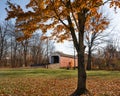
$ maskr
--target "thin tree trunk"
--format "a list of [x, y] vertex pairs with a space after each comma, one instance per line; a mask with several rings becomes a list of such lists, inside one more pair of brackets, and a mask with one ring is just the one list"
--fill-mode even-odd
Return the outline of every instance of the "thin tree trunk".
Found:
[[24, 48], [23, 50], [24, 52], [24, 59], [23, 57], [24, 61], [24, 66], [27, 67], [28, 66], [27, 61], [27, 53], [28, 49], [27, 51], [28, 43], [28, 41], [27, 40], [23, 43], [22, 44]]
[[27, 57], [26, 59], [27, 53], [25, 49], [24, 51], [24, 63], [26, 68], [27, 66]]
[[92, 60], [91, 53], [91, 49], [89, 48], [88, 54], [87, 67], [86, 69], [89, 70], [91, 70], [91, 58]]

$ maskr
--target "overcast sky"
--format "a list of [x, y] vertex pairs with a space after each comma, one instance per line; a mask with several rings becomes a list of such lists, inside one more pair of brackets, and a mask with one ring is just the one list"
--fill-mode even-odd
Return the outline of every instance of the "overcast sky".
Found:
[[[114, 11], [108, 8], [106, 9], [105, 7], [105, 14], [109, 14], [108, 15], [112, 21], [111, 20], [111, 24], [108, 30], [110, 30], [114, 27], [115, 27], [114, 30], [114, 31], [112, 36], [110, 37], [111, 39], [115, 36], [117, 36], [115, 35], [114, 34], [118, 34], [117, 35], [118, 36], [120, 37], [120, 10], [116, 12], [118, 13], [116, 14], [113, 12]], [[72, 53], [73, 49], [71, 52], [72, 47], [71, 49], [69, 45], [70, 45], [67, 41], [66, 43], [62, 44], [64, 43], [60, 43], [56, 45], [56, 49], [59, 51], [63, 51], [65, 53], [71, 53], [72, 55], [73, 51]], [[3, 22], [5, 18], [7, 15], [6, 11], [5, 10], [6, 6], [7, 8], [6, 1], [8, 0], [0, 0], [0, 22]], [[30, 2], [28, 1], [30, 0], [12, 0], [10, 1], [21, 5], [23, 9], [24, 8], [25, 10], [25, 5]]]

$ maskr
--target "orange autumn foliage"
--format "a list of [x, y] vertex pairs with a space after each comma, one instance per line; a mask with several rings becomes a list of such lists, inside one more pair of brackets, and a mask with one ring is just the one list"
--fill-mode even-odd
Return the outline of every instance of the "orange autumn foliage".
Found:
[[[70, 32], [70, 25], [69, 25], [67, 20], [67, 16], [70, 16], [72, 20], [72, 26], [74, 27], [75, 31], [75, 32], [79, 32], [79, 25], [80, 27], [78, 20], [79, 22], [78, 14], [80, 11], [84, 11], [87, 13], [86, 20], [86, 28], [89, 29], [91, 24], [91, 18], [95, 16], [96, 20], [101, 17], [102, 14], [97, 12], [97, 11], [99, 8], [99, 6], [109, 3], [110, 5], [110, 7], [115, 7], [115, 10], [118, 6], [120, 9], [120, 1], [118, 0], [106, 0], [104, 3], [103, 0], [70, 0], [70, 5], [71, 6], [67, 7], [67, 3], [69, 0], [30, 0], [29, 4], [26, 5], [26, 8], [32, 8], [32, 10], [27, 12], [26, 12], [18, 5], [16, 5], [10, 2], [8, 2], [9, 7], [10, 8], [6, 9], [8, 14], [7, 20], [11, 18], [16, 18], [16, 23], [17, 31], [21, 30], [24, 34], [25, 37], [28, 38], [31, 36], [30, 34], [34, 33], [37, 29], [41, 29], [44, 34], [45, 32], [46, 34], [47, 30], [52, 30], [54, 31], [50, 34], [55, 38], [57, 37], [58, 42], [59, 41], [63, 41], [61, 40], [67, 39], [71, 37]], [[96, 31], [100, 30], [104, 30], [104, 25], [108, 24], [109, 23], [102, 19], [101, 24], [97, 25], [94, 23], [92, 23], [92, 26], [96, 26]]]

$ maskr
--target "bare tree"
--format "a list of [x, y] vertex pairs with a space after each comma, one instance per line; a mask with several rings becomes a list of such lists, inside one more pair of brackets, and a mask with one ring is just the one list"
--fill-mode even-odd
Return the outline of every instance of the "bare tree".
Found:
[[4, 63], [2, 62], [1, 61], [5, 61], [6, 62], [7, 58], [6, 60], [7, 56], [8, 48], [8, 44], [7, 39], [8, 39], [7, 35], [10, 23], [11, 22], [3, 22], [0, 27], [0, 60], [0, 64]]
[[109, 35], [105, 34], [104, 34], [101, 32], [95, 33], [97, 32], [92, 32], [94, 33], [88, 33], [86, 34], [87, 38], [86, 40], [85, 40], [87, 45], [88, 51], [88, 55], [87, 64], [87, 68], [85, 69], [90, 70], [91, 70], [91, 64], [92, 56], [92, 52], [96, 50], [101, 47], [103, 47], [101, 45], [106, 43], [108, 41], [106, 37]]
[[105, 49], [104, 53], [106, 61], [106, 66], [108, 69], [113, 62], [116, 57], [117, 53], [117, 51], [115, 47], [111, 44], [108, 44]]
[[[86, 69], [89, 70], [91, 70], [91, 64], [92, 56], [92, 52], [97, 48], [95, 47], [100, 47], [100, 44], [102, 44], [106, 42], [107, 40], [108, 33], [104, 31], [108, 26], [109, 22], [107, 18], [105, 17], [107, 16], [104, 16], [100, 15], [99, 18], [96, 18], [96, 16], [93, 16], [91, 19], [91, 26], [90, 24], [88, 30], [86, 30], [85, 35], [85, 41], [86, 45], [88, 48], [88, 56], [87, 65]], [[102, 11], [102, 13], [100, 12], [102, 15], [103, 13]], [[101, 27], [98, 29], [96, 28]], [[100, 11], [99, 9], [98, 11]], [[95, 25], [97, 26], [94, 26]]]
[[20, 43], [16, 41], [16, 38], [21, 35], [19, 34], [21, 33], [17, 32], [19, 33], [15, 32], [15, 25], [13, 23], [9, 22], [9, 28], [7, 30], [7, 35], [8, 41], [7, 41], [9, 44], [9, 51], [8, 49], [9, 55], [8, 56], [10, 60], [9, 61], [11, 67], [15, 67], [20, 66], [18, 64], [18, 60], [17, 60], [19, 56], [18, 55], [18, 48], [20, 44]]
[[41, 39], [41, 34], [35, 34], [31, 39], [31, 45], [30, 43], [31, 48], [31, 52], [30, 50], [33, 59], [33, 63], [36, 64], [48, 64], [49, 62], [49, 58], [50, 54], [54, 51], [54, 45], [52, 41], [47, 39], [50, 39], [48, 38], [45, 40], [41, 40], [40, 37]]
[[0, 66], [4, 66], [5, 68], [5, 66], [16, 67], [20, 67], [25, 66], [25, 67], [29, 66], [32, 62], [37, 64], [41, 64], [45, 63], [48, 64], [48, 58], [51, 53], [51, 51], [52, 53], [54, 49], [53, 42], [51, 40], [47, 41], [48, 40], [44, 41], [40, 40], [41, 34], [39, 33], [36, 34], [36, 33], [31, 37], [33, 38], [26, 39], [22, 41], [19, 41], [18, 39], [23, 36], [25, 35], [21, 32], [15, 32], [15, 25], [11, 23], [13, 22], [8, 21], [1, 24], [0, 29]]

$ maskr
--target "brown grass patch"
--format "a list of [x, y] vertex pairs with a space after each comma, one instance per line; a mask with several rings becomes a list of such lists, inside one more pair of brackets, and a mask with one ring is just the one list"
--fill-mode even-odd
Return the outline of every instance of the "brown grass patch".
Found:
[[[75, 90], [77, 82], [76, 83], [77, 79], [75, 78], [67, 78], [69, 79], [61, 78], [61, 79], [46, 77], [30, 77], [22, 78], [18, 77], [20, 78], [0, 78], [0, 96], [68, 96]], [[120, 96], [120, 80], [118, 79], [107, 79], [91, 77], [87, 79], [87, 86], [89, 90], [92, 94], [94, 96]]]

